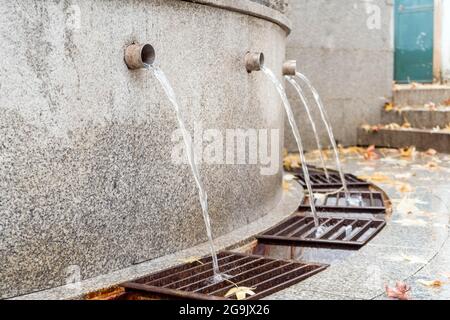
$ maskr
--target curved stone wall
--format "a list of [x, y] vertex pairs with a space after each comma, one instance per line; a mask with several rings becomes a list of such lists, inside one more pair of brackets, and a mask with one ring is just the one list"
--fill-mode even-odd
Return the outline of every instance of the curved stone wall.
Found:
[[[283, 139], [283, 114], [280, 101], [271, 83], [260, 73], [247, 74], [242, 60], [247, 50], [264, 51], [267, 64], [281, 76], [281, 65], [285, 57], [286, 18], [278, 11], [247, 1], [228, 1], [236, 6], [227, 11], [223, 0], [220, 7], [204, 3], [170, 0], [138, 1], [105, 0], [61, 1], [18, 1], [0, 3], [0, 57], [2, 61], [0, 69], [0, 296], [6, 298], [61, 285], [80, 277], [84, 279], [106, 273], [185, 248], [206, 240], [205, 231], [196, 189], [188, 166], [175, 166], [170, 159], [174, 146], [172, 134], [177, 125], [171, 106], [155, 78], [148, 71], [129, 71], [123, 61], [123, 49], [134, 41], [151, 43], [157, 51], [157, 60], [171, 81], [178, 95], [188, 127], [193, 131], [194, 123], [200, 123], [204, 129], [216, 129], [225, 134], [225, 129], [280, 129], [279, 144]], [[261, 165], [202, 164], [201, 171], [209, 196], [214, 236], [219, 236], [261, 217], [278, 203], [281, 189], [281, 164], [274, 175], [264, 176], [260, 174]], [[281, 163], [281, 150], [277, 150], [276, 159]]]

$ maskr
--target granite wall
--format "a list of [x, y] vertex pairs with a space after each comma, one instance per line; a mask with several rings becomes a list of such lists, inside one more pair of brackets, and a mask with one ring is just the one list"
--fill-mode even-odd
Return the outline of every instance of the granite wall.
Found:
[[[336, 139], [344, 145], [355, 145], [357, 127], [363, 123], [379, 123], [381, 106], [392, 96], [393, 66], [393, 11], [392, 0], [357, 0], [353, 1], [343, 0], [299, 0], [290, 2], [290, 17], [294, 28], [288, 39], [287, 58], [297, 60], [299, 70], [309, 77], [320, 93], [332, 121]], [[302, 105], [292, 88], [289, 92], [307, 149], [317, 148]], [[290, 150], [296, 150], [295, 142], [291, 133], [286, 131], [286, 147]], [[328, 146], [327, 136], [322, 124], [317, 122], [324, 146]], [[315, 118], [319, 120], [318, 113], [314, 112]], [[314, 102], [310, 96], [310, 102]]]
[[[206, 129], [216, 129], [223, 133], [228, 129], [277, 129], [281, 132], [277, 142], [282, 145], [284, 118], [279, 98], [271, 83], [260, 72], [247, 73], [243, 61], [247, 50], [264, 51], [267, 63], [281, 78], [281, 66], [285, 56], [285, 41], [290, 22], [280, 12], [250, 1], [216, 0], [188, 1], [166, 0], [84, 0], [44, 1], [19, 0], [0, 3], [0, 156], [0, 297], [6, 298], [61, 285], [68, 281], [80, 280], [106, 273], [185, 248], [207, 240], [194, 180], [187, 165], [177, 166], [170, 160], [174, 145], [172, 134], [177, 125], [173, 110], [156, 79], [147, 70], [129, 71], [123, 62], [124, 48], [132, 42], [150, 42], [156, 49], [158, 62], [171, 81], [181, 103], [183, 116], [191, 133], [196, 122]], [[281, 167], [271, 175], [261, 175], [261, 165], [201, 164], [201, 174], [209, 194], [210, 213], [215, 237], [262, 217], [278, 203], [281, 190]], [[275, 153], [276, 162], [281, 163], [281, 149]]]

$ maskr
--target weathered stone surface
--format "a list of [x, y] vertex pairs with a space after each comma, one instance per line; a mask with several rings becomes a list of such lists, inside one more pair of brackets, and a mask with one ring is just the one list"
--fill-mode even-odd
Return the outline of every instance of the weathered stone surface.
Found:
[[395, 105], [400, 106], [422, 106], [431, 102], [437, 105], [442, 104], [447, 101], [450, 101], [450, 85], [444, 85], [442, 86], [438, 85], [420, 85], [414, 89], [410, 86], [399, 86], [394, 90], [393, 101]]
[[424, 108], [406, 107], [401, 109], [401, 112], [392, 111], [390, 112], [382, 112], [382, 123], [387, 124], [396, 123], [400, 125], [407, 122], [414, 128], [421, 129], [432, 129], [437, 127], [444, 128], [450, 124], [450, 108], [440, 108], [436, 110], [431, 110], [428, 108]]
[[[197, 192], [188, 166], [177, 166], [171, 163], [172, 133], [177, 126], [173, 111], [157, 80], [147, 71], [129, 71], [123, 61], [124, 48], [134, 41], [151, 43], [156, 49], [158, 62], [171, 81], [181, 103], [183, 115], [191, 131], [196, 120], [206, 129], [263, 128], [283, 129], [284, 120], [280, 102], [271, 83], [260, 73], [247, 74], [242, 60], [248, 49], [267, 52], [266, 63], [280, 75], [285, 53], [286, 31], [276, 24], [261, 18], [185, 1], [109, 1], [85, 0], [77, 2], [78, 7], [71, 7], [69, 1], [19, 1], [0, 3], [0, 57], [2, 61], [0, 81], [0, 297], [11, 297], [64, 284], [77, 265], [84, 279], [113, 271], [203, 242], [206, 238]], [[274, 176], [261, 176], [260, 165], [203, 165], [200, 170], [208, 191], [214, 236], [222, 235], [263, 216], [278, 203], [280, 197], [281, 169]], [[281, 149], [276, 158], [281, 159]]]
[[363, 129], [358, 129], [358, 145], [373, 145], [380, 147], [404, 148], [406, 147], [415, 146], [418, 150], [425, 151], [431, 148], [439, 152], [450, 153], [450, 133], [446, 132], [436, 132], [430, 129], [404, 129], [394, 130], [382, 129], [377, 132], [367, 132]]
[[[324, 101], [328, 114], [332, 120], [336, 138], [341, 144], [348, 145], [356, 143], [356, 127], [365, 122], [379, 123], [381, 106], [392, 96], [393, 64], [393, 55], [391, 31], [392, 23], [392, 2], [381, 0], [370, 1], [326, 0], [306, 0], [302, 1], [291, 1], [289, 11], [294, 28], [288, 39], [287, 58], [297, 60], [298, 69], [308, 77], [316, 87]], [[294, 111], [301, 126], [301, 133], [308, 149], [316, 148], [315, 142], [301, 105], [296, 102]], [[326, 134], [317, 111], [313, 111], [324, 145], [328, 146]], [[288, 150], [296, 150], [295, 142], [291, 133], [287, 130], [285, 143]], [[290, 89], [289, 98], [298, 100], [294, 92]], [[313, 99], [310, 99], [312, 109], [316, 110]]]

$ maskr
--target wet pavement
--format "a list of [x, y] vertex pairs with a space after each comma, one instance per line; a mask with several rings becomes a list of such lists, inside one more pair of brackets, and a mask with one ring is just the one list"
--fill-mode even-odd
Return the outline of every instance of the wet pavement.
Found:
[[[266, 299], [308, 300], [325, 299], [388, 299], [385, 289], [386, 285], [393, 287], [397, 281], [403, 281], [411, 287], [410, 299], [450, 299], [450, 242], [449, 238], [450, 200], [450, 156], [432, 152], [424, 153], [383, 149], [374, 151], [356, 148], [341, 149], [343, 165], [346, 172], [369, 180], [386, 192], [392, 203], [391, 210], [386, 216], [387, 226], [365, 246], [359, 250], [347, 250], [269, 246], [254, 246], [255, 242], [253, 236], [275, 225], [293, 213], [302, 200], [302, 192], [299, 184], [286, 175], [282, 199], [278, 206], [261, 219], [216, 239], [215, 244], [219, 250], [225, 249], [258, 253], [273, 257], [331, 264], [328, 269], [298, 284], [270, 296]], [[205, 243], [185, 250], [95, 278], [83, 280], [78, 286], [62, 286], [15, 299], [64, 299], [83, 298], [85, 294], [110, 287], [129, 280], [176, 265], [193, 257], [200, 257], [209, 253], [209, 244]], [[308, 154], [309, 164], [319, 165], [317, 152]], [[327, 164], [330, 168], [334, 168], [330, 155]]]
[[[436, 154], [431, 150], [427, 153], [414, 152], [413, 149], [400, 151], [395, 149], [366, 150], [358, 148], [341, 149], [344, 170], [370, 181], [381, 188], [392, 201], [392, 209], [386, 217], [387, 225], [370, 243], [358, 251], [347, 254], [332, 253], [319, 255], [315, 253], [303, 254], [302, 259], [309, 259], [332, 264], [327, 270], [299, 284], [271, 296], [270, 299], [389, 299], [384, 286], [394, 287], [397, 281], [401, 281], [412, 287], [409, 293], [410, 299], [450, 299], [450, 243], [449, 239], [450, 199], [450, 155]], [[309, 154], [310, 164], [319, 165], [317, 151]], [[326, 164], [335, 167], [330, 159]]]

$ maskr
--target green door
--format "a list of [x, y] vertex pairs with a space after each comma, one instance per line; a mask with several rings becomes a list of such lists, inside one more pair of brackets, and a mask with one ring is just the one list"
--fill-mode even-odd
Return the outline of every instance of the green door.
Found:
[[395, 79], [397, 83], [421, 82], [425, 83], [433, 81], [433, 50], [434, 16], [434, 0], [395, 0]]

